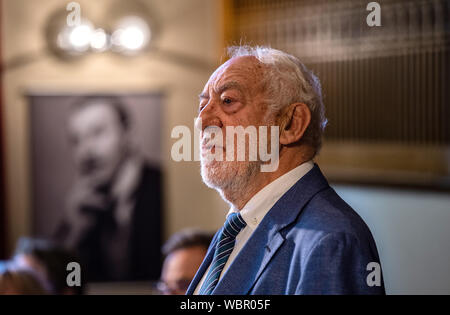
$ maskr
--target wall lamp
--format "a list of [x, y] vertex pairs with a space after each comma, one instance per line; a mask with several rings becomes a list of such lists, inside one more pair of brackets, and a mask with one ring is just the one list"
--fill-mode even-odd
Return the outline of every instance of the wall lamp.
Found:
[[152, 33], [148, 24], [143, 18], [136, 16], [125, 16], [118, 21], [111, 32], [107, 32], [102, 28], [97, 28], [88, 20], [83, 18], [78, 25], [74, 26], [65, 25], [57, 36], [57, 46], [61, 51], [71, 55], [79, 55], [91, 52], [100, 52], [111, 51], [121, 53], [127, 55], [133, 55], [138, 53], [147, 47], [150, 42]]
[[[82, 9], [79, 22], [72, 25], [67, 22], [68, 12], [66, 7], [59, 7], [48, 16], [42, 30], [46, 45], [37, 50], [21, 52], [11, 57], [0, 65], [4, 71], [10, 71], [33, 63], [47, 57], [50, 53], [62, 60], [68, 62], [75, 61], [80, 58], [95, 53], [110, 52], [125, 56], [131, 56], [140, 54], [146, 51], [154, 58], [170, 64], [175, 64], [185, 67], [211, 72], [216, 66], [215, 62], [211, 62], [202, 57], [201, 58], [187, 54], [182, 50], [175, 50], [158, 47], [155, 39], [161, 32], [161, 24], [158, 20], [158, 15], [145, 3], [139, 0], [111, 0], [107, 6], [100, 3], [90, 6], [91, 12], [97, 13], [92, 17], [87, 10]], [[151, 50], [147, 49], [151, 46]]]

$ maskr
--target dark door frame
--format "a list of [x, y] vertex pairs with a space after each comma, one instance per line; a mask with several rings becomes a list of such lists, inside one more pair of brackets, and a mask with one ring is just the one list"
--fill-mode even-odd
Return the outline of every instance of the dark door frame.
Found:
[[[1, 24], [0, 22], [0, 259], [5, 259], [6, 257], [6, 213], [5, 190], [5, 172], [4, 149], [3, 110], [3, 62], [1, 53], [2, 49]], [[2, 0], [0, 0], [0, 16], [2, 16], [3, 10], [3, 4]]]

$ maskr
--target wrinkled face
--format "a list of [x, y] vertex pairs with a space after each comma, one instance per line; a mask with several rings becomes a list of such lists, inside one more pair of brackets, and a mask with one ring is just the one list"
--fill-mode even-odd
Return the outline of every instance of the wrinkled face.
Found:
[[[205, 86], [200, 96], [199, 115], [197, 121], [197, 127], [201, 121], [201, 172], [203, 180], [208, 186], [221, 190], [231, 188], [237, 189], [246, 184], [259, 169], [260, 161], [250, 161], [247, 154], [244, 161], [237, 161], [237, 152], [238, 140], [234, 141], [234, 160], [226, 159], [226, 126], [241, 126], [245, 128], [249, 126], [263, 126], [268, 125], [266, 118], [267, 107], [264, 103], [265, 96], [261, 82], [264, 74], [264, 66], [254, 57], [246, 56], [231, 59], [224, 64], [215, 71]], [[208, 135], [215, 129], [220, 129], [222, 133], [222, 147], [219, 143], [207, 142]], [[207, 158], [208, 152], [213, 154], [219, 149], [223, 151], [223, 161]], [[248, 151], [248, 146], [243, 150]]]
[[122, 160], [126, 150], [127, 142], [126, 133], [120, 122], [118, 115], [113, 108], [106, 104], [98, 103], [84, 106], [75, 110], [69, 122], [69, 135], [70, 141], [73, 147], [74, 159], [76, 167], [80, 176], [87, 179], [89, 183], [95, 186], [99, 186], [107, 184], [112, 178], [119, 165]]
[[184, 295], [190, 283], [194, 277], [206, 254], [207, 249], [201, 246], [194, 246], [192, 247], [179, 249], [170, 254], [165, 260], [164, 262], [161, 279], [164, 284], [163, 293], [167, 294]]

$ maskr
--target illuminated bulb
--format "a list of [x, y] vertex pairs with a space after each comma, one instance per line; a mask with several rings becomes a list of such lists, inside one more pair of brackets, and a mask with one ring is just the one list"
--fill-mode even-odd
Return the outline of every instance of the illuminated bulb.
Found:
[[73, 27], [66, 26], [66, 27], [62, 29], [57, 38], [57, 44], [59, 48], [68, 53], [74, 55], [78, 55], [87, 51], [90, 47], [91, 40], [93, 33], [93, 27], [92, 23], [87, 20], [83, 20], [80, 25]]
[[132, 26], [125, 28], [121, 34], [120, 39], [120, 41], [124, 48], [128, 49], [129, 50], [138, 50], [142, 48], [145, 42], [145, 36], [143, 32], [140, 28]]
[[147, 23], [142, 19], [138, 17], [125, 17], [118, 23], [117, 27], [112, 36], [112, 43], [117, 50], [127, 53], [131, 53], [136, 52], [144, 48], [148, 43], [151, 37], [151, 33]]
[[90, 41], [91, 48], [98, 51], [105, 51], [108, 45], [108, 39], [107, 35], [103, 29], [98, 29], [93, 32], [91, 36]]
[[83, 51], [87, 50], [91, 41], [92, 31], [92, 27], [86, 24], [82, 25], [80, 25], [73, 28], [69, 35], [69, 42], [72, 47], [76, 50], [79, 51]]

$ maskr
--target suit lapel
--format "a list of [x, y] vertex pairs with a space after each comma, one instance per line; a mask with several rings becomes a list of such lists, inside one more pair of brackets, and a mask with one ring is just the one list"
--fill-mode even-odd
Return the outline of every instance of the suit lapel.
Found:
[[[225, 295], [232, 294], [248, 294], [272, 258], [280, 248], [285, 240], [280, 231], [291, 223], [295, 221], [308, 201], [318, 192], [329, 187], [318, 166], [316, 164], [313, 169], [305, 175], [292, 187], [277, 202], [266, 215], [238, 255], [225, 273], [213, 292], [213, 294]], [[201, 274], [203, 274], [210, 262], [209, 262]]]
[[[273, 256], [284, 242], [284, 238], [277, 231], [269, 241], [267, 235], [264, 235], [262, 228], [257, 234], [259, 228], [257, 229], [247, 243], [230, 266], [217, 285], [213, 293], [215, 295], [247, 294]], [[268, 244], [265, 246], [261, 246], [261, 244]]]

